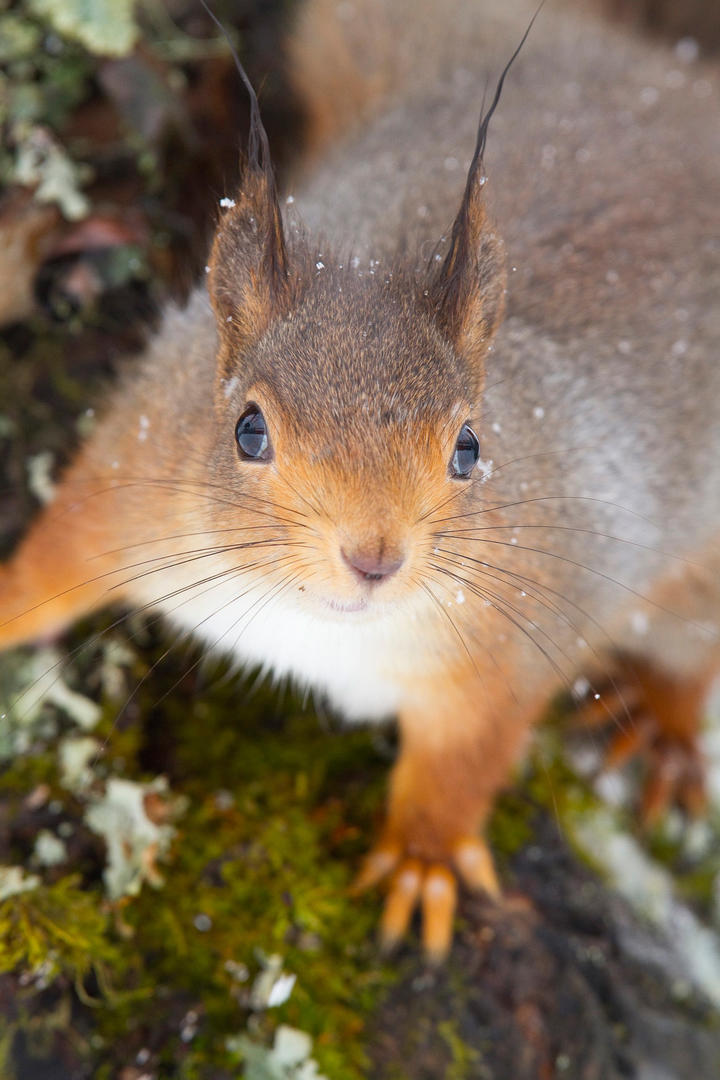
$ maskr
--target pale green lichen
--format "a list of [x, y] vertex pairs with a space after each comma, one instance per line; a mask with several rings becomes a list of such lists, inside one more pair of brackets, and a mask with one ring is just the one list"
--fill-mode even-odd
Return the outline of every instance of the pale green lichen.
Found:
[[87, 167], [75, 163], [47, 130], [40, 127], [31, 127], [23, 131], [18, 129], [14, 134], [17, 151], [11, 180], [20, 185], [33, 187], [36, 202], [57, 204], [66, 219], [73, 221], [86, 217], [90, 209], [90, 202], [80, 189], [92, 176]]
[[86, 791], [93, 783], [96, 778], [91, 765], [97, 760], [101, 749], [101, 743], [96, 739], [90, 736], [67, 736], [60, 741], [58, 749], [58, 761], [60, 773], [59, 779], [62, 786], [68, 790], [78, 795]]
[[125, 896], [137, 895], [145, 882], [158, 888], [164, 883], [156, 864], [168, 851], [176, 831], [169, 823], [159, 824], [148, 815], [148, 800], [154, 797], [162, 802], [168, 815], [175, 816], [181, 809], [180, 800], [170, 800], [167, 783], [164, 778], [160, 777], [148, 784], [140, 784], [126, 779], [112, 778], [107, 783], [105, 793], [100, 797], [94, 798], [85, 813], [84, 819], [89, 828], [103, 837], [107, 848], [107, 863], [103, 876], [108, 895], [115, 901]]
[[16, 866], [0, 866], [0, 902], [4, 901], [25, 892], [35, 889], [40, 883], [40, 879], [35, 875], [27, 875], [22, 867]]
[[318, 1071], [317, 1063], [311, 1058], [312, 1044], [311, 1036], [287, 1025], [280, 1025], [276, 1030], [272, 1047], [267, 1048], [243, 1035], [227, 1040], [227, 1046], [230, 1051], [241, 1055], [244, 1067], [243, 1080], [329, 1080]]
[[33, 861], [41, 866], [50, 867], [56, 866], [65, 862], [68, 856], [67, 847], [63, 840], [47, 829], [43, 829], [36, 835], [33, 852]]
[[138, 28], [134, 15], [136, 0], [28, 0], [30, 10], [50, 23], [58, 33], [78, 41], [92, 53], [113, 56], [126, 56], [135, 45], [138, 35]]

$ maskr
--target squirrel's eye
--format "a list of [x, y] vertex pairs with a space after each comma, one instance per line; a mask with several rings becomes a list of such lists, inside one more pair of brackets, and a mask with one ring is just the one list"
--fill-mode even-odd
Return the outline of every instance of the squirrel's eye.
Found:
[[236, 424], [235, 433], [239, 456], [244, 460], [269, 461], [272, 455], [269, 441], [266, 421], [261, 411], [257, 405], [249, 404]]
[[450, 472], [453, 477], [468, 478], [479, 459], [480, 449], [479, 441], [475, 433], [467, 423], [461, 428], [450, 465]]

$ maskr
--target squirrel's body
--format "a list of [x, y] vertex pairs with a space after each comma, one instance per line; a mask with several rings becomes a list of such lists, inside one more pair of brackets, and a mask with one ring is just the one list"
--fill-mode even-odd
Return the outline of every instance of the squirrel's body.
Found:
[[[170, 311], [135, 375], [128, 376], [58, 493], [0, 580], [2, 645], [59, 629], [77, 613], [113, 599], [163, 612], [182, 630], [324, 693], [348, 718], [400, 717], [405, 750], [396, 769], [387, 831], [367, 881], [407, 854], [419, 889], [419, 865], [456, 857], [466, 878], [492, 888], [492, 871], [471, 841], [551, 692], [587, 671], [605, 683], [618, 657], [631, 667], [646, 699], [696, 704], [720, 657], [720, 258], [718, 79], [592, 21], [543, 10], [493, 119], [486, 160], [489, 184], [471, 170], [464, 218], [459, 214], [486, 76], [510, 55], [532, 11], [519, 3], [488, 14], [468, 4], [431, 33], [417, 6], [386, 80], [372, 43], [394, 38], [379, 7], [369, 2], [367, 22], [346, 28], [349, 41], [360, 32], [358, 67], [347, 73], [368, 116], [330, 146], [330, 134], [349, 119], [327, 99], [316, 117], [316, 153], [295, 184], [282, 236], [260, 171], [220, 222], [206, 291], [199, 288], [185, 311]], [[233, 427], [251, 403], [267, 424], [273, 459], [237, 462]], [[328, 14], [312, 4], [295, 41], [300, 84], [311, 77], [312, 61], [333, 86], [313, 20]], [[469, 478], [449, 470], [458, 433], [467, 421], [480, 439], [479, 460]], [[659, 718], [663, 739], [691, 746], [696, 719], [669, 711]], [[427, 945], [443, 948], [448, 920], [428, 915]], [[503, 272], [496, 232], [504, 238], [508, 268], [507, 312], [502, 325]], [[429, 870], [425, 882], [450, 889], [441, 870]], [[395, 911], [385, 925], [391, 937], [405, 922]]]

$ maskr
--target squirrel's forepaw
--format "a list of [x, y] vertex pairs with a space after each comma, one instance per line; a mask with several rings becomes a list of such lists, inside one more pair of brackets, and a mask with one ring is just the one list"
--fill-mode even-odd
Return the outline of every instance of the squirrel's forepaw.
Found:
[[457, 901], [458, 878], [471, 890], [484, 892], [493, 899], [499, 898], [500, 890], [491, 855], [485, 842], [475, 837], [464, 837], [451, 845], [446, 862], [409, 856], [399, 843], [381, 842], [367, 857], [353, 887], [354, 892], [362, 892], [388, 879], [388, 888], [380, 929], [381, 946], [387, 950], [394, 948], [405, 934], [416, 907], [421, 908], [423, 949], [428, 962], [439, 963], [447, 956], [452, 940], [453, 922]]
[[624, 681], [598, 699], [579, 707], [580, 723], [588, 727], [606, 726], [612, 717], [619, 727], [610, 738], [604, 760], [606, 768], [621, 768], [632, 760], [639, 759], [644, 773], [640, 812], [643, 823], [651, 827], [671, 806], [679, 806], [692, 817], [705, 811], [707, 801], [704, 764], [699, 743], [701, 700], [694, 683], [687, 687], [665, 679], [659, 687], [644, 669], [642, 679]]

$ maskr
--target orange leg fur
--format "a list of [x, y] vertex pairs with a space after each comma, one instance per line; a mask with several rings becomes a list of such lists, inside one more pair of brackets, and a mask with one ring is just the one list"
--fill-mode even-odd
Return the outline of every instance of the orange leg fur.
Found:
[[500, 891], [491, 855], [480, 833], [498, 790], [505, 784], [526, 743], [534, 714], [512, 701], [504, 687], [480, 700], [477, 677], [472, 675], [464, 687], [451, 689], [451, 678], [439, 679], [423, 700], [423, 707], [400, 715], [402, 752], [393, 772], [386, 823], [378, 843], [367, 858], [356, 881], [356, 890], [366, 889], [388, 878], [389, 884], [381, 929], [382, 945], [392, 948], [406, 932], [415, 907], [421, 905], [423, 946], [428, 959], [439, 962], [450, 948], [458, 878], [467, 886], [497, 899]]

